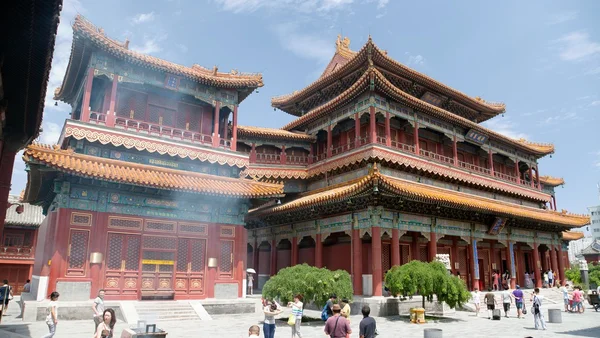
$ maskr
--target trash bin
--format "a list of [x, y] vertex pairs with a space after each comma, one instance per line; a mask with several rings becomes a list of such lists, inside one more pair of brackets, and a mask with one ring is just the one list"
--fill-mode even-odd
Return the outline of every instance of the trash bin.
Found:
[[425, 323], [425, 315], [424, 317], [425, 309], [423, 308], [414, 308], [410, 309], [410, 314], [411, 322], [414, 323], [418, 323], [420, 324]]
[[424, 329], [424, 338], [441, 338], [443, 337], [443, 333], [442, 329], [432, 328], [428, 328]]
[[562, 319], [561, 310], [559, 309], [548, 309], [548, 319], [549, 323], [562, 323]]

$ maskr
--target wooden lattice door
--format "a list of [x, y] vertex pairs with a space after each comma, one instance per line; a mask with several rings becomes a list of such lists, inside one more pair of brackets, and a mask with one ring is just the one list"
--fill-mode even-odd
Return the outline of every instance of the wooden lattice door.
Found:
[[109, 233], [108, 237], [105, 278], [104, 287], [107, 295], [130, 295], [137, 296], [139, 287], [138, 282], [140, 259], [140, 236], [136, 235], [119, 233]]
[[204, 290], [206, 259], [206, 239], [179, 238], [178, 242], [177, 261], [176, 267], [175, 290], [177, 294], [198, 295], [204, 295]]

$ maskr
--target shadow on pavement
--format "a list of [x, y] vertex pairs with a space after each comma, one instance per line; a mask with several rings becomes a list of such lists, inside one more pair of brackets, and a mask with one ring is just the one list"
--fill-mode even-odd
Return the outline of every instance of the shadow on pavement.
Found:
[[600, 326], [597, 326], [597, 327], [578, 330], [567, 331], [563, 332], [555, 332], [558, 334], [563, 334], [571, 336], [592, 337], [600, 337]]
[[31, 335], [28, 325], [29, 324], [10, 324], [6, 325], [0, 325], [0, 337], [5, 337], [2, 332], [7, 332], [14, 333], [18, 334], [24, 337], [32, 337], [32, 333]]

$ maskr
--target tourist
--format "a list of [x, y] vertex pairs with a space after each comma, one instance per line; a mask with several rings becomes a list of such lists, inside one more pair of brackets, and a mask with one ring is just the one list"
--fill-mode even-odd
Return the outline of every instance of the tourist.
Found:
[[[497, 272], [495, 271], [494, 270], [492, 274], [493, 286], [493, 291], [498, 291], [499, 289], [499, 276]], [[491, 289], [490, 292], [492, 291]]]
[[569, 296], [567, 286], [566, 288], [566, 285], [561, 287], [561, 291], [563, 296], [564, 305], [565, 309], [565, 312], [569, 312]]
[[543, 330], [546, 330], [546, 326], [541, 306], [542, 304], [543, 296], [539, 294], [539, 288], [535, 288], [534, 290], [534, 294], [532, 294], [532, 299], [530, 299], [533, 303], [532, 310], [531, 308], [532, 313], [534, 316], [534, 320], [535, 330], [539, 330], [540, 325]]
[[265, 306], [263, 310], [265, 315], [263, 327], [263, 333], [265, 338], [274, 338], [275, 336], [276, 323], [275, 316], [282, 312], [281, 308], [278, 303], [274, 301], [270, 302], [267, 301]]
[[494, 308], [495, 310], [496, 301], [495, 296], [492, 291], [492, 288], [488, 288], [488, 292], [484, 297], [485, 300], [487, 305], [488, 315], [488, 319], [492, 319]]
[[332, 308], [333, 310], [333, 305], [337, 302], [337, 298], [336, 294], [331, 294], [327, 302], [326, 301], [327, 309], [327, 313], [328, 317], [331, 317], [333, 315]]
[[504, 274], [503, 275], [503, 285], [502, 283], [503, 289], [510, 289], [510, 278], [511, 280], [510, 274], [508, 270], [505, 270]]
[[102, 315], [103, 321], [98, 326], [94, 338], [113, 338], [114, 327], [116, 322], [116, 317], [115, 313], [113, 309], [104, 310]]
[[333, 316], [328, 319], [325, 325], [324, 332], [332, 338], [346, 338], [348, 334], [352, 333], [349, 322], [345, 318], [341, 316], [341, 308], [339, 304], [334, 304], [332, 308]]
[[295, 323], [292, 327], [292, 338], [296, 337], [301, 338], [302, 336], [300, 332], [301, 323], [302, 319], [303, 311], [302, 295], [299, 294], [294, 297], [294, 302], [289, 302], [287, 306], [292, 308], [292, 313], [295, 317]]
[[249, 337], [260, 337], [260, 330], [259, 326], [255, 325], [251, 325], [248, 331]]
[[5, 279], [4, 281], [3, 279], [3, 285], [0, 289], [0, 302], [1, 302], [5, 303], [2, 309], [2, 316], [6, 316], [7, 314], [8, 307], [10, 300], [12, 300], [13, 296], [13, 292], [12, 288], [9, 284], [9, 281]]
[[525, 272], [525, 288], [531, 288], [533, 284], [533, 282], [529, 273]]
[[248, 293], [249, 295], [253, 295], [253, 282], [254, 278], [252, 274], [250, 273], [248, 273], [248, 278], [247, 276], [248, 282], [248, 286], [247, 284], [248, 289]]
[[342, 299], [342, 303], [340, 305], [341, 309], [341, 315], [345, 318], [346, 318], [349, 323], [350, 323], [350, 320], [351, 308], [349, 304], [349, 300], [347, 299]]
[[50, 302], [46, 308], [46, 314], [47, 312], [46, 321], [47, 326], [48, 325], [49, 333], [41, 338], [50, 338], [54, 337], [58, 321], [57, 318], [57, 310], [58, 306], [57, 302], [59, 297], [59, 293], [55, 291], [50, 294]]
[[583, 297], [583, 293], [581, 291], [581, 287], [577, 286], [576, 286], [574, 291], [573, 292], [573, 304], [571, 308], [572, 311], [576, 311], [580, 313], [584, 313], [584, 309], [582, 301]]
[[31, 281], [28, 279], [24, 285], [23, 287], [23, 291], [22, 292], [30, 293], [31, 287]]
[[554, 274], [551, 268], [550, 270], [549, 268], [548, 273], [548, 281], [549, 287], [553, 287], [554, 285]]
[[369, 317], [370, 313], [370, 308], [368, 305], [364, 305], [361, 311], [363, 315], [363, 319], [361, 321], [359, 325], [359, 338], [374, 338], [376, 334], [376, 323], [375, 318]]
[[480, 293], [478, 288], [475, 288], [473, 292], [472, 293], [472, 301], [475, 307], [476, 316], [478, 316], [480, 309], [480, 302], [481, 304], [480, 297]]
[[503, 308], [505, 313], [505, 317], [507, 318], [510, 316], [508, 315], [510, 308], [510, 306], [512, 302], [512, 294], [508, 288], [507, 288], [502, 292]]
[[523, 313], [523, 299], [524, 295], [522, 290], [520, 290], [520, 286], [516, 284], [516, 288], [512, 293], [512, 294], [515, 299], [515, 304], [517, 311], [517, 318], [521, 318]]
[[94, 300], [92, 307], [94, 314], [93, 321], [94, 319], [95, 327], [94, 332], [96, 332], [99, 325], [101, 323], [105, 320], [103, 318], [105, 310], [104, 301], [105, 290], [101, 288], [98, 292], [97, 296]]
[[545, 288], [549, 287], [549, 276], [548, 271], [545, 271], [543, 275], [543, 287]]

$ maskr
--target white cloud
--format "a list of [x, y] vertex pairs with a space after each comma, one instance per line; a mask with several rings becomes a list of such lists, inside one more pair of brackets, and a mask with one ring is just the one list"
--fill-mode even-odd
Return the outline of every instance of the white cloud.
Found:
[[135, 25], [150, 22], [154, 20], [155, 19], [155, 15], [154, 12], [150, 12], [148, 13], [140, 13], [136, 15], [132, 18], [132, 24]]
[[562, 60], [569, 61], [578, 61], [592, 56], [596, 54], [600, 53], [600, 44], [591, 40], [587, 32], [573, 32], [554, 41], [559, 44], [560, 53], [559, 55]]
[[579, 119], [579, 118], [575, 112], [567, 112], [561, 115], [557, 115], [548, 117], [544, 122], [547, 124], [554, 124], [565, 121]]
[[377, 8], [380, 9], [385, 7], [389, 2], [389, 0], [378, 0], [378, 3]]
[[591, 101], [590, 106], [600, 106], [600, 100], [597, 100], [592, 102]]
[[48, 122], [44, 121], [42, 125], [42, 131], [39, 136], [39, 142], [45, 144], [50, 144], [52, 145], [57, 144], [61, 133], [61, 127], [57, 124], [52, 122]]
[[163, 41], [167, 38], [166, 34], [162, 35], [156, 35], [152, 37], [145, 35], [143, 39], [143, 44], [139, 45], [132, 44], [131, 49], [144, 54], [150, 54], [159, 52], [164, 49], [158, 44]]
[[330, 60], [334, 53], [335, 39], [328, 39], [318, 36], [301, 33], [298, 28], [298, 24], [292, 23], [288, 23], [275, 26], [275, 31], [282, 46], [296, 55], [303, 58], [317, 61], [324, 64]]
[[512, 122], [510, 118], [506, 117], [496, 117], [496, 118], [488, 120], [482, 123], [482, 125], [496, 132], [511, 138], [516, 139], [522, 139], [520, 138], [529, 139], [528, 135], [517, 130], [517, 125], [513, 122]]
[[586, 75], [600, 75], [600, 66], [599, 66], [595, 68], [590, 70], [587, 73], [586, 71]]
[[317, 11], [322, 12], [326, 12], [341, 9], [354, 2], [354, 0], [311, 0], [307, 1], [301, 0], [221, 0], [215, 0], [216, 3], [220, 5], [223, 10], [230, 11], [235, 13], [254, 12], [260, 9], [278, 9], [291, 10], [306, 13], [311, 13]]
[[407, 62], [406, 62], [408, 66], [420, 66], [424, 65], [425, 61], [425, 58], [421, 55], [413, 55], [408, 52], [404, 52], [406, 53], [404, 54], [408, 56]]
[[576, 11], [570, 11], [568, 12], [560, 13], [552, 16], [549, 20], [548, 23], [550, 25], [560, 24], [569, 21], [573, 20], [577, 18], [578, 12]]
[[388, 13], [386, 12], [382, 12], [384, 13], [380, 13], [375, 16], [376, 19], [379, 19], [383, 17]]

